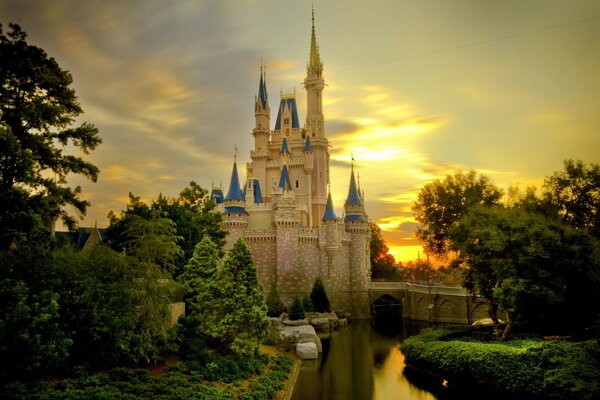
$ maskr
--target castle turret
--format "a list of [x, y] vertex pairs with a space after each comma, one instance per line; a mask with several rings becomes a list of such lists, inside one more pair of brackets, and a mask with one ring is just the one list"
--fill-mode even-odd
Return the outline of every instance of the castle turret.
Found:
[[354, 294], [352, 299], [354, 312], [358, 315], [368, 315], [369, 311], [365, 305], [368, 305], [368, 285], [370, 274], [370, 242], [371, 232], [366, 219], [363, 204], [357, 186], [354, 173], [354, 165], [352, 164], [351, 176], [348, 194], [344, 207], [345, 211], [345, 227], [350, 236], [351, 241], [350, 250], [350, 285]]
[[252, 166], [247, 172], [249, 177], [251, 174], [256, 176], [261, 186], [264, 187], [268, 184], [265, 170], [269, 152], [268, 148], [270, 132], [270, 108], [268, 102], [268, 95], [266, 85], [266, 74], [261, 64], [261, 68], [258, 94], [255, 99], [255, 127], [252, 133], [255, 140], [253, 152], [251, 151]]
[[234, 161], [229, 189], [227, 194], [223, 202], [224, 208], [224, 212], [222, 226], [230, 233], [227, 237], [227, 242], [225, 248], [226, 251], [233, 246], [233, 244], [238, 237], [242, 236], [248, 225], [248, 215], [245, 208], [245, 197], [241, 189], [239, 179], [236, 160], [234, 156]]
[[332, 202], [331, 198], [331, 194], [329, 191], [325, 214], [322, 220], [325, 226], [326, 252], [330, 260], [337, 253], [338, 249], [337, 218], [334, 211]]

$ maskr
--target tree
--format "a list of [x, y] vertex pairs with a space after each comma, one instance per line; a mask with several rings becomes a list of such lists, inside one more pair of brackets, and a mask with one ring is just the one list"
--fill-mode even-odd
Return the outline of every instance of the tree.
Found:
[[0, 24], [0, 224], [3, 228], [0, 232], [0, 247], [6, 247], [14, 241], [21, 241], [28, 238], [33, 230], [48, 227], [59, 216], [67, 226], [74, 227], [76, 220], [62, 208], [66, 205], [73, 206], [78, 212], [85, 214], [88, 202], [80, 199], [81, 187], [69, 188], [66, 184], [67, 174], [82, 174], [93, 181], [97, 180], [98, 168], [80, 157], [65, 154], [63, 149], [69, 144], [87, 154], [101, 143], [97, 129], [91, 124], [85, 122], [76, 127], [69, 127], [83, 111], [72, 88], [72, 77], [68, 72], [61, 69], [55, 59], [49, 56], [41, 49], [26, 43], [26, 35], [17, 24], [9, 24], [10, 32], [5, 34]]
[[283, 303], [276, 290], [276, 286], [274, 284], [272, 290], [267, 297], [266, 302], [269, 317], [279, 317], [282, 313], [286, 311], [285, 305]]
[[213, 306], [204, 311], [206, 324], [202, 327], [205, 333], [219, 340], [221, 344], [219, 349], [221, 353], [233, 352], [239, 356], [250, 357], [254, 355], [262, 339], [267, 332], [269, 323], [263, 290], [258, 280], [257, 274], [250, 251], [243, 239], [239, 238], [227, 255], [222, 266], [218, 271], [216, 276], [217, 288]]
[[324, 286], [319, 276], [315, 281], [311, 292], [310, 297], [312, 301], [314, 306], [314, 310], [317, 312], [329, 312], [331, 311], [330, 307], [330, 303]]
[[173, 272], [175, 278], [183, 272], [183, 267], [192, 256], [196, 245], [204, 236], [208, 236], [216, 244], [220, 258], [223, 254], [221, 249], [225, 243], [226, 232], [221, 228], [220, 223], [222, 218], [221, 214], [213, 211], [215, 205], [209, 198], [207, 191], [192, 181], [180, 194], [179, 197], [173, 199], [160, 195], [149, 204], [142, 202], [139, 197], [129, 194], [129, 204], [118, 216], [113, 212], [109, 213], [110, 224], [108, 228], [108, 234], [111, 247], [118, 251], [125, 250], [130, 239], [127, 234], [130, 224], [134, 221], [136, 216], [148, 220], [153, 212], [158, 212], [162, 217], [168, 218], [174, 222], [177, 234], [180, 238], [178, 245], [182, 250], [173, 261], [174, 265]]
[[472, 171], [468, 173], [457, 172], [453, 175], [449, 175], [443, 180], [436, 180], [424, 186], [420, 192], [418, 198], [413, 207], [415, 218], [421, 225], [418, 229], [416, 235], [418, 239], [424, 242], [425, 249], [428, 253], [443, 256], [447, 254], [450, 249], [450, 243], [449, 232], [451, 228], [457, 226], [461, 218], [473, 207], [477, 205], [491, 206], [498, 203], [502, 196], [502, 191], [495, 186], [487, 177], [482, 175], [478, 178], [476, 172]]
[[554, 206], [565, 223], [577, 229], [589, 229], [596, 237], [600, 237], [600, 164], [586, 164], [579, 160], [564, 160], [564, 171], [557, 172], [545, 179], [544, 186], [545, 191], [544, 196], [546, 201]]
[[481, 295], [507, 312], [508, 323], [501, 337], [504, 341], [517, 323], [528, 325], [532, 329], [551, 331], [570, 329], [577, 332], [591, 325], [600, 308], [595, 305], [594, 294], [600, 290], [600, 275], [599, 250], [597, 241], [584, 232], [576, 230], [555, 219], [516, 208], [510, 209], [499, 207], [478, 207], [470, 211], [450, 233], [454, 250], [459, 250], [465, 265], [465, 286], [471, 291]]
[[60, 321], [63, 330], [72, 333], [73, 346], [71, 346], [69, 360], [70, 364], [81, 363], [102, 367], [111, 366], [125, 360], [130, 332], [134, 329], [138, 319], [136, 296], [136, 284], [132, 277], [139, 274], [134, 270], [139, 264], [105, 246], [96, 246], [89, 253], [76, 252], [69, 245], [54, 252], [54, 260], [60, 281], [59, 293]]
[[372, 271], [372, 279], [382, 279], [397, 280], [401, 279], [401, 273], [395, 266], [395, 260], [392, 254], [388, 254], [389, 250], [382, 235], [380, 227], [375, 222], [368, 222], [372, 233], [370, 243], [370, 252]]
[[205, 236], [196, 246], [192, 257], [185, 266], [183, 274], [179, 276], [179, 281], [185, 286], [185, 297], [191, 309], [199, 314], [207, 307], [209, 302], [213, 301], [215, 275], [217, 271], [218, 261], [218, 251], [217, 247], [208, 236]]
[[298, 296], [295, 296], [289, 308], [289, 319], [292, 320], [301, 320], [305, 318], [306, 318], [306, 314], [302, 299]]

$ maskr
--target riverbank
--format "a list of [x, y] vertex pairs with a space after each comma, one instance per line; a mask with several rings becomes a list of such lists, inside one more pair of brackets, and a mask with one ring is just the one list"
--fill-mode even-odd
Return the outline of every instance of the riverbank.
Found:
[[438, 387], [436, 391], [456, 392], [475, 391], [505, 398], [552, 399], [600, 399], [600, 346], [597, 340], [571, 342], [554, 340], [530, 339], [513, 340], [504, 343], [480, 341], [473, 338], [485, 336], [485, 332], [481, 332], [481, 328], [454, 328], [429, 329], [404, 341], [400, 347], [408, 367], [412, 367], [413, 371], [424, 370], [438, 377], [438, 386], [445, 382], [445, 387]]

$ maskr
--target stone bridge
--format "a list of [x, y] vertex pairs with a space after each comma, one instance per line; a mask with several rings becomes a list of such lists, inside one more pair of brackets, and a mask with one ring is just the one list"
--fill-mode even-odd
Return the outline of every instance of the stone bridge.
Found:
[[488, 318], [488, 302], [481, 298], [474, 298], [463, 287], [436, 286], [420, 285], [403, 282], [370, 282], [368, 290], [372, 314], [376, 314], [378, 306], [384, 306], [395, 305], [402, 308], [402, 317], [420, 321], [427, 321], [431, 323], [454, 323], [469, 324], [479, 319]]

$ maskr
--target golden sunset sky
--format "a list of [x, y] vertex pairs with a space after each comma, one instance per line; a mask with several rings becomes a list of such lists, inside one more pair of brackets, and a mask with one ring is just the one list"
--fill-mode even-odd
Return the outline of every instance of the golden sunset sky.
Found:
[[[410, 208], [422, 186], [455, 171], [473, 169], [485, 174], [502, 187], [540, 185], [544, 177], [560, 169], [567, 157], [600, 164], [600, 1], [509, 1], [393, 0], [389, 1], [315, 1], [316, 28], [326, 83], [324, 103], [326, 133], [331, 142], [331, 189], [338, 216], [348, 191], [351, 153], [356, 159], [369, 217], [380, 225], [393, 254], [401, 261], [415, 259], [420, 248], [413, 234], [416, 227]], [[302, 121], [304, 117], [305, 95], [302, 85], [309, 53], [311, 1], [45, 1], [1, 0], [0, 21], [6, 31], [8, 22], [17, 22], [29, 35], [29, 42], [44, 49], [74, 76], [74, 85], [85, 113], [80, 120], [96, 124], [104, 143], [88, 157], [102, 171], [96, 184], [74, 177], [70, 183], [82, 185], [84, 195], [92, 204], [81, 226], [108, 225], [107, 212], [124, 209], [129, 191], [147, 200], [160, 194], [175, 196], [192, 180], [209, 189], [212, 180], [228, 185], [235, 143], [239, 150], [239, 162], [247, 162], [253, 142], [254, 108], [261, 58], [266, 65], [271, 109], [277, 109], [280, 92], [296, 91]]]

